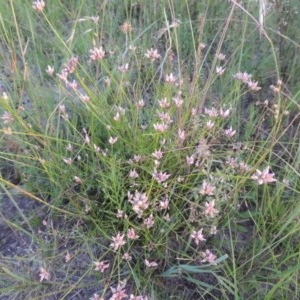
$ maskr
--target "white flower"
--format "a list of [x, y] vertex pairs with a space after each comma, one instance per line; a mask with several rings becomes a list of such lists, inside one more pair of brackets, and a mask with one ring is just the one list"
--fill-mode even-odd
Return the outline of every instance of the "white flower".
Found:
[[156, 267], [158, 266], [158, 263], [154, 262], [155, 261], [150, 262], [149, 260], [145, 259], [144, 262], [147, 268]]
[[54, 67], [48, 65], [46, 71], [47, 74], [51, 76], [53, 76], [54, 72]]
[[222, 75], [225, 71], [226, 69], [221, 66], [217, 66], [216, 68], [216, 72], [218, 75]]
[[109, 143], [113, 145], [114, 144], [117, 142], [118, 138], [119, 137], [110, 137], [109, 139]]

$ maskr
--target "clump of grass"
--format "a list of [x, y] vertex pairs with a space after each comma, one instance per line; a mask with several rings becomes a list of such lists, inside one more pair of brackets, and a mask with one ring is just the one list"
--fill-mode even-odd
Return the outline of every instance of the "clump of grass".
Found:
[[[2, 160], [13, 170], [14, 182], [3, 167], [1, 185], [21, 217], [12, 220], [3, 212], [4, 223], [25, 236], [30, 249], [16, 258], [3, 257], [0, 288], [2, 293], [16, 298], [39, 299], [47, 297], [105, 299], [156, 299], [176, 297], [182, 299], [246, 299], [252, 297], [288, 297], [298, 294], [298, 257], [297, 238], [299, 205], [296, 200], [299, 195], [298, 174], [298, 115], [297, 94], [289, 93], [288, 83], [282, 81], [280, 58], [274, 46], [271, 17], [260, 24], [255, 16], [257, 8], [252, 1], [243, 6], [234, 1], [216, 6], [213, 2], [206, 5], [193, 1], [187, 4], [156, 1], [124, 2], [104, 1], [101, 5], [79, 1], [71, 8], [59, 1], [44, 4], [35, 0], [33, 7], [20, 0], [4, 4], [1, 17], [2, 49], [9, 49], [10, 70], [4, 81], [1, 102]], [[31, 213], [22, 211], [22, 202], [15, 201], [11, 191], [12, 187], [38, 204]], [[89, 15], [91, 11], [99, 11], [99, 15]]]

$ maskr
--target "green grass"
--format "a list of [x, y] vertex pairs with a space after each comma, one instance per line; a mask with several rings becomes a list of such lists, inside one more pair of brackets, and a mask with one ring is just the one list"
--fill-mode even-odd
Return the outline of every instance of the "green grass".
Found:
[[[31, 1], [10, 0], [0, 4], [0, 52], [1, 72], [0, 127], [1, 209], [0, 224], [5, 236], [0, 245], [0, 294], [11, 299], [97, 299], [116, 299], [117, 292], [126, 294], [123, 299], [299, 299], [299, 216], [300, 212], [299, 157], [299, 83], [297, 78], [299, 44], [297, 0], [268, 5], [261, 32], [259, 7], [263, 1], [246, 1], [242, 4], [228, 1], [86, 1], [47, 1], [43, 12], [34, 11]], [[269, 166], [276, 182], [260, 184], [252, 177]], [[248, 72], [261, 88], [256, 91], [233, 76], [240, 72]], [[105, 52], [104, 58], [98, 61], [91, 59], [91, 50], [101, 47]], [[145, 55], [150, 48], [156, 49], [161, 56], [153, 62]], [[109, 265], [103, 272], [95, 270], [95, 261]], [[124, 241], [119, 247], [114, 245], [114, 239], [119, 233]], [[204, 240], [198, 243], [194, 236], [201, 228]], [[40, 282], [41, 267], [50, 274]], [[134, 229], [138, 239], [128, 238], [128, 231]], [[52, 76], [45, 71], [49, 65], [55, 69]], [[162, 150], [162, 158], [155, 158], [153, 152]], [[221, 76], [215, 69], [221, 66], [226, 70]], [[67, 82], [57, 76], [62, 74], [67, 70]], [[131, 30], [123, 32], [125, 22], [131, 25]], [[175, 82], [168, 83], [169, 74], [175, 75]], [[208, 204], [215, 205], [215, 209], [209, 214]], [[235, 131], [230, 137], [225, 131], [231, 128]], [[155, 128], [165, 124], [167, 129], [160, 131]], [[212, 192], [205, 191], [205, 183], [211, 186]], [[161, 100], [165, 98], [169, 107], [163, 107]], [[217, 57], [220, 53], [226, 54], [223, 61]], [[206, 250], [211, 251], [210, 259], [204, 255]], [[231, 111], [228, 116], [221, 116], [227, 109]], [[78, 85], [73, 89], [69, 86], [74, 82]], [[129, 70], [120, 71], [127, 65]]]

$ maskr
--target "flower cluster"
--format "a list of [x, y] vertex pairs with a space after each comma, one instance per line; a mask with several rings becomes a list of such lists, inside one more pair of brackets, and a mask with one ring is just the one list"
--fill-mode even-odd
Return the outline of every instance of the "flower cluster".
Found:
[[250, 90], [257, 91], [261, 89], [262, 88], [258, 86], [258, 82], [252, 81], [251, 79], [252, 75], [247, 73], [248, 72], [239, 72], [235, 74], [234, 73], [233, 77], [238, 80], [243, 82], [243, 83], [247, 84]]
[[[91, 266], [100, 278], [118, 278], [114, 275], [105, 276], [108, 271], [115, 272], [118, 268], [111, 261], [111, 256], [116, 257], [118, 261], [129, 267], [138, 260], [147, 274], [165, 264], [158, 260], [157, 249], [166, 243], [164, 239], [169, 234], [168, 230], [176, 231], [180, 222], [188, 223], [188, 231], [180, 230], [183, 236], [180, 240], [195, 246], [202, 263], [216, 263], [218, 250], [206, 248], [210, 236], [217, 233], [218, 223], [223, 203], [230, 197], [225, 195], [235, 180], [230, 181], [223, 176], [234, 170], [243, 174], [252, 169], [242, 160], [246, 155], [235, 156], [239, 151], [229, 142], [238, 138], [237, 130], [230, 125], [236, 122], [230, 119], [235, 108], [223, 106], [218, 100], [213, 101], [212, 107], [205, 107], [197, 97], [202, 97], [202, 91], [195, 97], [188, 90], [198, 88], [196, 81], [187, 79], [184, 69], [176, 65], [166, 66], [171, 61], [175, 62], [176, 53], [164, 53], [165, 57], [162, 59], [158, 49], [151, 48], [141, 52], [137, 45], [129, 45], [133, 28], [129, 21], [125, 21], [119, 28], [124, 34], [121, 39], [126, 40], [126, 49], [123, 56], [115, 60], [115, 66], [110, 65], [120, 50], [118, 46], [111, 51], [94, 43], [86, 54], [88, 58], [89, 74], [95, 72], [97, 77], [94, 86], [85, 78], [79, 78], [86, 73], [77, 70], [79, 63], [79, 56], [72, 56], [56, 75], [67, 95], [76, 96], [80, 102], [75, 104], [80, 115], [79, 130], [74, 124], [74, 132], [79, 133], [74, 140], [68, 141], [69, 136], [56, 138], [57, 142], [63, 141], [60, 162], [68, 170], [64, 170], [71, 185], [80, 188], [86, 197], [78, 207], [92, 218], [98, 198], [86, 196], [94, 183], [102, 187], [106, 207], [113, 206], [113, 212], [108, 219], [113, 221], [109, 234], [109, 246], [104, 249], [109, 255], [96, 261], [92, 260]], [[150, 91], [150, 96], [139, 87], [144, 87], [143, 76], [133, 76], [139, 79], [136, 87], [131, 83], [136, 63], [134, 59], [125, 60], [131, 55], [137, 58], [142, 52], [142, 58], [150, 64], [153, 80], [158, 78], [159, 88]], [[100, 294], [94, 293], [90, 299], [94, 300], [107, 298], [113, 300], [129, 299], [146, 300], [147, 296], [136, 296], [131, 294], [132, 286], [126, 287], [126, 281], [112, 283]], [[275, 175], [267, 166], [263, 171], [257, 170], [250, 178], [260, 185], [276, 182]], [[224, 75], [229, 66], [225, 54], [218, 52], [213, 61], [213, 74], [217, 76]], [[261, 88], [248, 72], [238, 72], [233, 77], [246, 85], [252, 91], [259, 91]], [[71, 105], [67, 106], [65, 99], [61, 99], [54, 108], [59, 116], [72, 125]], [[122, 165], [120, 172], [115, 172], [113, 180], [126, 182], [111, 193], [109, 177], [105, 172], [110, 172], [109, 167], [117, 161], [116, 166]], [[18, 116], [9, 111], [3, 111], [1, 118], [3, 124], [12, 124]], [[33, 1], [32, 8], [41, 13], [45, 7], [44, 0]], [[39, 276], [41, 281], [51, 280], [49, 271], [41, 266]], [[55, 68], [49, 64], [45, 71], [49, 80], [54, 81]], [[51, 162], [37, 156], [40, 167], [45, 169]], [[277, 95], [281, 90], [281, 82], [271, 88]], [[66, 263], [75, 259], [67, 252], [64, 258]], [[98, 17], [86, 17], [90, 21], [98, 23]], [[142, 259], [136, 257], [138, 252], [145, 253]], [[167, 30], [178, 27], [174, 21]], [[223, 79], [209, 76], [218, 82], [223, 83]], [[222, 154], [215, 159], [215, 148]], [[204, 49], [206, 45], [200, 42], [199, 49]], [[205, 88], [204, 100], [210, 92]], [[191, 215], [184, 213], [190, 210], [196, 213]], [[230, 153], [222, 156], [229, 147]], [[104, 102], [104, 106], [98, 106], [99, 102]], [[230, 187], [222, 189], [228, 182]], [[90, 113], [93, 121], [89, 123]], [[173, 236], [180, 235], [177, 230]], [[156, 256], [150, 258], [152, 252]], [[92, 162], [85, 166], [86, 161]], [[53, 128], [49, 125], [49, 132]], [[94, 182], [89, 184], [89, 179]]]

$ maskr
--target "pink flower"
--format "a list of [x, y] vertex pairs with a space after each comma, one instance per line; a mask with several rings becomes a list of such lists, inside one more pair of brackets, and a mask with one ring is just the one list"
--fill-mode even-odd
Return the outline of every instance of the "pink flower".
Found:
[[250, 168], [246, 163], [242, 161], [242, 162], [239, 163], [239, 166], [238, 166], [241, 171], [248, 171]]
[[198, 244], [202, 241], [206, 241], [206, 240], [203, 235], [202, 233], [203, 229], [202, 227], [201, 229], [197, 231], [193, 231], [191, 235], [191, 236], [195, 241], [196, 245], [200, 245]]
[[127, 236], [129, 239], [134, 240], [138, 239], [140, 237], [134, 232], [136, 231], [132, 228], [130, 228], [129, 230], [128, 228]]
[[80, 98], [83, 103], [89, 103], [90, 99], [88, 95], [84, 94], [86, 95], [80, 95]]
[[66, 108], [64, 104], [60, 105], [59, 106], [59, 112], [62, 114], [66, 114]]
[[129, 177], [133, 179], [135, 179], [139, 176], [135, 169], [131, 170], [130, 169]]
[[237, 168], [238, 164], [237, 163], [237, 159], [235, 158], [230, 157], [230, 159], [229, 157], [226, 161], [226, 165], [227, 164], [233, 168]]
[[127, 62], [126, 64], [119, 66], [118, 69], [120, 72], [124, 74], [125, 72], [126, 74], [126, 70], [127, 72], [129, 68], [129, 64]]
[[153, 126], [155, 130], [160, 132], [164, 132], [168, 129], [168, 125], [164, 123], [156, 123], [154, 124], [153, 125]]
[[248, 83], [250, 80], [252, 76], [252, 75], [247, 73], [247, 72], [239, 72], [234, 75], [233, 76], [234, 78], [239, 80], [243, 82], [244, 83]]
[[7, 124], [13, 122], [14, 119], [13, 118], [11, 114], [6, 111], [5, 111], [2, 116], [1, 119], [2, 119], [4, 124]]
[[228, 117], [230, 113], [230, 109], [225, 110], [225, 111], [221, 108], [219, 112], [220, 116], [223, 118], [227, 118]]
[[144, 224], [146, 227], [148, 229], [154, 226], [154, 219], [152, 213], [149, 217], [144, 220]]
[[121, 218], [123, 217], [124, 213], [122, 210], [118, 209], [116, 216], [116, 217], [120, 219]]
[[169, 208], [169, 200], [167, 196], [165, 198], [159, 202], [160, 208], [161, 210], [165, 210]]
[[72, 57], [71, 57], [65, 66], [65, 68], [63, 70], [68, 73], [74, 73], [78, 64], [78, 57], [74, 56]]
[[200, 42], [199, 47], [202, 51], [206, 46], [206, 44], [202, 43], [201, 44]]
[[67, 78], [69, 73], [64, 69], [60, 72], [62, 73], [56, 73], [56, 74], [59, 78], [65, 82], [67, 82]]
[[132, 260], [132, 256], [127, 252], [125, 252], [122, 257], [122, 259], [123, 259], [127, 261], [131, 261]]
[[256, 169], [256, 173], [250, 178], [258, 182], [259, 185], [263, 185], [261, 184], [274, 182], [277, 180], [274, 178], [275, 174], [273, 173], [269, 173], [269, 171], [270, 167], [268, 165], [263, 171], [257, 170]]
[[148, 52], [144, 55], [153, 62], [156, 60], [158, 60], [160, 58], [160, 54], [159, 54], [157, 49], [150, 48], [152, 49], [146, 51]]
[[45, 268], [41, 267], [40, 270], [40, 275], [39, 273], [40, 278], [40, 282], [44, 280], [44, 279], [48, 281], [49, 279], [50, 281], [50, 277], [51, 277], [49, 272], [47, 272], [47, 270]]
[[221, 61], [224, 60], [225, 60], [226, 56], [226, 55], [222, 53], [218, 53], [216, 56], [217, 59]]
[[280, 93], [281, 89], [281, 85], [277, 86], [271, 85], [270, 88], [274, 93]]
[[212, 107], [211, 109], [205, 108], [204, 109], [204, 113], [210, 116], [211, 117], [216, 118], [214, 117], [218, 117], [219, 113], [216, 108]]
[[109, 298], [109, 300], [121, 300], [128, 297], [128, 296], [125, 291], [126, 281], [122, 281], [124, 282], [120, 282], [116, 288], [110, 287], [112, 288], [110, 288], [113, 294], [112, 297]]
[[175, 83], [176, 81], [176, 77], [172, 74], [174, 73], [170, 73], [170, 74], [165, 76], [165, 81], [168, 83]]
[[207, 250], [204, 251], [206, 252], [202, 252], [202, 254], [204, 258], [204, 259], [200, 261], [202, 262], [215, 263], [216, 258], [217, 258], [211, 251], [207, 249]]
[[261, 89], [262, 88], [258, 86], [258, 82], [255, 82], [250, 79], [247, 83], [249, 88], [254, 91], [257, 91]]
[[173, 121], [169, 115], [168, 113], [157, 112], [157, 114], [160, 120], [161, 121], [167, 124], [171, 124]]
[[88, 52], [90, 52], [90, 56], [91, 60], [98, 61], [102, 60], [104, 58], [105, 54], [105, 52], [102, 47], [98, 48], [95, 47]]
[[114, 241], [109, 245], [114, 248], [114, 252], [118, 250], [118, 248], [126, 244], [125, 240], [124, 242], [124, 238], [125, 234], [121, 235], [119, 231], [118, 234], [114, 237], [112, 237], [112, 241]]
[[195, 159], [193, 155], [189, 156], [187, 156], [186, 159], [187, 164], [189, 165], [193, 165], [195, 161]]
[[171, 175], [172, 174], [167, 174], [166, 172], [162, 173], [164, 172], [159, 172], [159, 174], [155, 168], [154, 170], [153, 177], [158, 183], [162, 183], [166, 181]]
[[178, 129], [178, 137], [181, 142], [183, 142], [184, 141], [186, 137], [185, 132], [184, 130]]
[[214, 206], [215, 206], [215, 200], [211, 200], [213, 201], [207, 202], [205, 203], [205, 207], [204, 214], [208, 217], [215, 217], [213, 216], [219, 212]]
[[37, 11], [38, 12], [42, 12], [45, 7], [45, 2], [42, 0], [36, 0], [38, 1], [33, 1], [32, 5], [33, 9]]
[[161, 150], [158, 150], [152, 153], [152, 155], [158, 160], [160, 160], [163, 156], [163, 154]]
[[177, 96], [172, 98], [172, 99], [174, 102], [177, 108], [180, 108], [182, 106], [183, 102], [183, 100], [180, 93], [179, 92]]
[[126, 34], [127, 34], [132, 31], [132, 26], [130, 22], [129, 21], [125, 21], [121, 27], [121, 30]]
[[109, 263], [105, 264], [103, 261], [97, 262], [99, 261], [95, 262], [94, 261], [95, 267], [94, 271], [95, 270], [96, 271], [100, 271], [102, 273], [109, 267]]
[[145, 105], [145, 101], [142, 99], [140, 99], [137, 104], [138, 106], [138, 108], [143, 108]]
[[142, 157], [139, 155], [134, 155], [134, 161], [137, 163], [141, 161]]
[[231, 126], [229, 129], [224, 130], [225, 135], [229, 137], [233, 137], [236, 133], [236, 130], [233, 130]]
[[128, 295], [127, 295], [125, 290], [123, 289], [121, 290], [116, 290], [113, 294], [111, 298], [108, 300], [121, 300], [125, 298], [127, 298]]
[[215, 187], [209, 183], [208, 183], [205, 181], [203, 181], [201, 191], [200, 189], [200, 194], [205, 195], [212, 196], [214, 193]]
[[160, 106], [162, 108], [169, 108], [170, 106], [170, 104], [168, 100], [166, 99], [168, 98], [164, 98], [160, 100], [158, 100], [159, 107]]
[[70, 88], [75, 91], [77, 90], [78, 85], [76, 81], [76, 80], [71, 81], [73, 82], [69, 82], [67, 79], [65, 83], [66, 85], [66, 87]]

